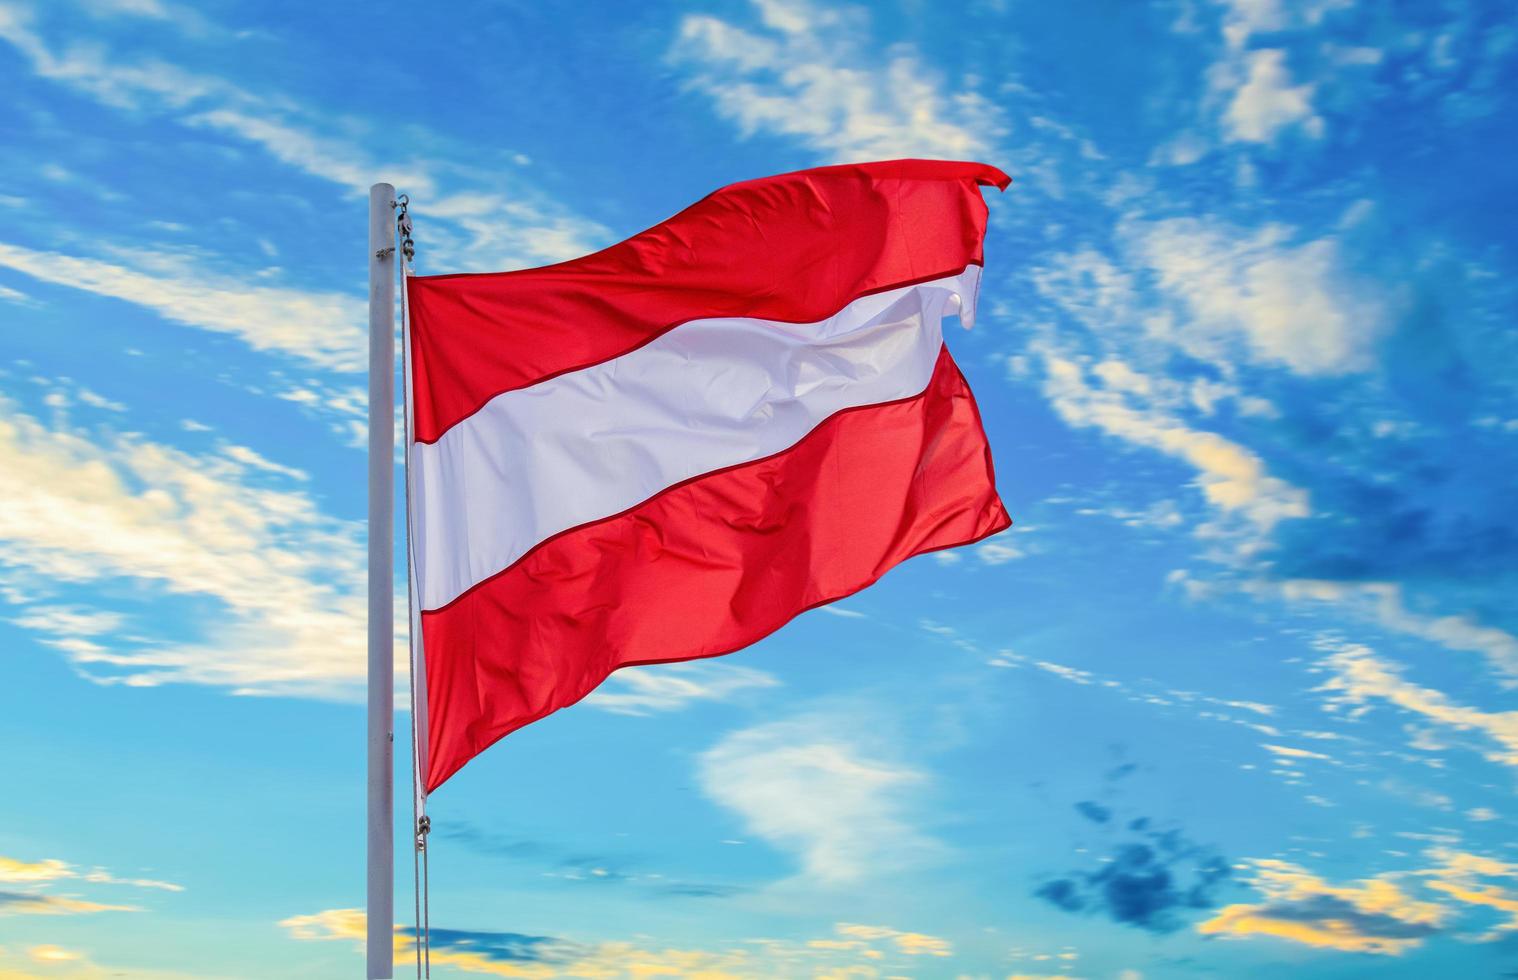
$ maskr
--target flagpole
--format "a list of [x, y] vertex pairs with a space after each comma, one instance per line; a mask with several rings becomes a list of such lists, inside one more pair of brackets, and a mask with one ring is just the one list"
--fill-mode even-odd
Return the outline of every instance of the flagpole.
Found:
[[372, 980], [393, 978], [393, 699], [394, 677], [393, 545], [394, 387], [395, 228], [392, 217], [396, 191], [388, 182], [372, 185], [369, 196], [369, 329], [368, 556], [367, 863], [367, 977]]

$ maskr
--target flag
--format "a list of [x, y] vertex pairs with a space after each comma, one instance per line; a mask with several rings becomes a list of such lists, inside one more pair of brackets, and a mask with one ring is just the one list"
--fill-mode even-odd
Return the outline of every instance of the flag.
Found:
[[408, 471], [412, 549], [426, 682], [426, 789], [430, 792], [495, 740], [585, 696], [619, 667], [712, 657], [751, 645], [805, 610], [854, 594], [908, 557], [985, 538], [1011, 524], [996, 492], [989, 448], [972, 394], [943, 343], [941, 321], [954, 313], [970, 326], [979, 285], [987, 210], [979, 188], [1010, 183], [998, 169], [975, 163], [904, 160], [820, 168], [729, 185], [653, 228], [597, 253], [555, 265], [506, 273], [423, 276], [408, 279], [411, 436]]

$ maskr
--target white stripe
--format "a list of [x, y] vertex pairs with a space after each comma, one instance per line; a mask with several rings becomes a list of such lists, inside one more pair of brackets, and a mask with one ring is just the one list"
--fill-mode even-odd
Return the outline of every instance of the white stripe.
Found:
[[962, 309], [968, 322], [981, 268], [973, 264], [956, 276], [859, 298], [825, 321], [801, 325], [743, 317], [691, 320], [629, 354], [498, 396], [433, 442], [412, 448], [411, 468], [417, 572], [423, 609], [436, 609], [518, 559], [540, 541], [558, 532], [622, 512], [675, 484], [708, 472], [773, 455], [794, 445], [823, 420], [840, 410], [911, 397], [926, 389], [942, 344], [941, 319]]

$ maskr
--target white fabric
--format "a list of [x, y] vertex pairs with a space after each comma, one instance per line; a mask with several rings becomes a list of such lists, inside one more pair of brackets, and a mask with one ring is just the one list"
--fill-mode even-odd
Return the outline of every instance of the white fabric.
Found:
[[972, 315], [981, 267], [972, 265], [956, 276], [858, 298], [824, 322], [796, 324], [747, 318], [714, 318], [687, 322], [627, 355], [497, 396], [434, 443], [412, 446], [411, 468], [417, 572], [423, 609], [435, 609], [508, 566], [549, 535], [628, 510], [670, 486], [712, 471], [773, 455], [796, 444], [823, 420], [842, 409], [896, 400], [922, 393], [930, 379], [942, 344], [941, 319], [962, 310], [966, 323]]

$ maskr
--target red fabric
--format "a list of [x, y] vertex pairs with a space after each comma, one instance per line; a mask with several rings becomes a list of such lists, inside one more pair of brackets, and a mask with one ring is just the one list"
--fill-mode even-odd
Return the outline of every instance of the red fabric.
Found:
[[920, 160], [903, 160], [820, 168], [728, 185], [655, 227], [600, 252], [544, 268], [494, 274], [411, 277], [408, 288], [412, 340], [414, 439], [429, 443], [498, 394], [618, 356], [693, 318], [738, 316], [793, 322], [820, 321], [864, 294], [951, 275], [980, 262], [987, 211], [978, 186], [1006, 187], [1009, 177], [984, 164]]
[[731, 652], [766, 636], [802, 611], [861, 590], [909, 556], [978, 540], [1011, 525], [995, 489], [991, 458], [975, 403], [962, 376], [944, 349], [927, 390], [912, 399], [840, 411], [784, 453], [697, 478], [669, 489], [629, 511], [549, 538], [509, 568], [439, 610], [422, 613], [428, 699], [428, 792], [436, 788], [475, 755], [510, 732], [584, 697], [617, 668], [633, 664], [696, 659]]

